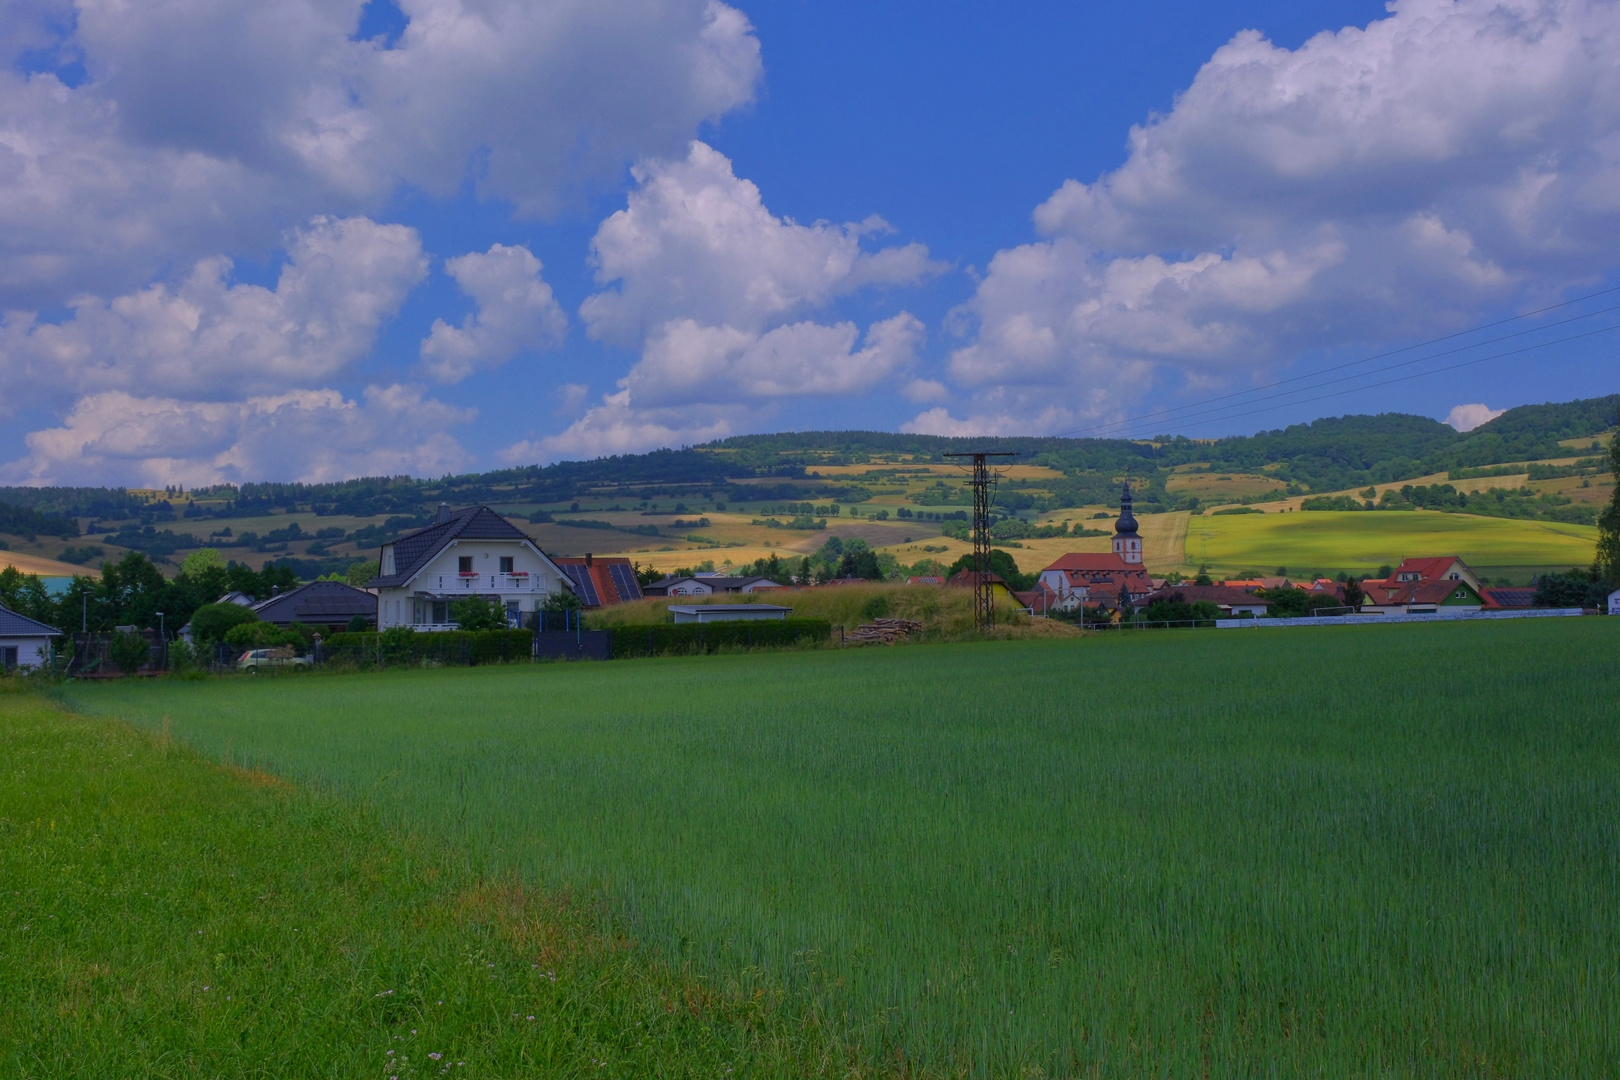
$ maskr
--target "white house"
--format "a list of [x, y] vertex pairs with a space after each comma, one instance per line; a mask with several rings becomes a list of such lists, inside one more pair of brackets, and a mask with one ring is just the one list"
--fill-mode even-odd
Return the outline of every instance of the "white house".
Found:
[[1620, 615], [1620, 590], [1616, 590], [1608, 595], [1607, 612], [1611, 615]]
[[52, 653], [52, 639], [62, 636], [60, 632], [49, 626], [0, 606], [0, 671], [9, 671], [20, 668], [26, 669], [48, 664]]
[[781, 584], [763, 576], [735, 577], [716, 575], [698, 575], [691, 577], [667, 577], [651, 584], [642, 591], [648, 596], [706, 596], [724, 593], [736, 593], [749, 594], [763, 590], [783, 588]]
[[555, 593], [574, 590], [568, 576], [523, 532], [488, 507], [475, 507], [453, 512], [441, 505], [436, 522], [381, 546], [379, 575], [368, 584], [377, 594], [377, 628], [408, 626], [420, 631], [455, 630], [449, 609], [456, 600], [474, 596], [501, 602], [512, 626], [522, 626], [525, 614], [537, 610]]

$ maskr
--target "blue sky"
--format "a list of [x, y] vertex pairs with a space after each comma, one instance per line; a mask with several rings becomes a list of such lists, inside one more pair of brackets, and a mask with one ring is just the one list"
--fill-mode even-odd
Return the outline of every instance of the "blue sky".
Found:
[[751, 431], [851, 427], [955, 433], [1231, 434], [1350, 411], [1412, 411], [1468, 425], [1515, 404], [1615, 392], [1613, 293], [1476, 335], [1315, 376], [1310, 374], [1611, 287], [1620, 210], [1620, 16], [1602, 3], [1475, 2], [1020, 5], [632, 0], [504, 6], [487, 0], [348, 1], [311, 10], [291, 0], [187, 0], [133, 11], [101, 0], [27, 0], [0, 41], [10, 60], [0, 85], [0, 479], [10, 482], [161, 484], [457, 471], [638, 450]]

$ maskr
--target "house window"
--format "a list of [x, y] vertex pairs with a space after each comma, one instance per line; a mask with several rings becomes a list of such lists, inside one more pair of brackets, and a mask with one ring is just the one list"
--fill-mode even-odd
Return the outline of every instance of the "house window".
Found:
[[462, 574], [470, 574], [474, 572], [473, 563], [473, 558], [470, 556], [461, 556], [458, 561], [459, 571]]
[[432, 622], [436, 624], [444, 624], [449, 622], [449, 605], [447, 601], [435, 601], [431, 603], [432, 617]]
[[16, 668], [18, 664], [18, 647], [14, 646], [0, 647], [0, 670], [10, 671]]
[[499, 558], [499, 569], [502, 574], [511, 574], [514, 569], [514, 559], [510, 556], [504, 556]]
[[[508, 601], [505, 606], [507, 621], [510, 627], [517, 628], [521, 626], [519, 601]], [[511, 560], [502, 560], [508, 562]]]

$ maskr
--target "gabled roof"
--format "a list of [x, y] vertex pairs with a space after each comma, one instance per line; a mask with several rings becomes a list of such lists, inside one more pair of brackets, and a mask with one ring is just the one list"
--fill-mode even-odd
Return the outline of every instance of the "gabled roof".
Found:
[[1127, 563], [1115, 552], [1098, 553], [1067, 553], [1043, 569], [1043, 572], [1055, 570], [1097, 572], [1101, 571], [1136, 572], [1145, 572], [1140, 565]]
[[62, 636], [60, 631], [48, 625], [0, 606], [0, 637], [25, 637]]
[[1498, 587], [1484, 590], [1485, 597], [1497, 607], [1506, 608], [1529, 608], [1534, 606], [1535, 587]]
[[1421, 580], [1432, 580], [1441, 578], [1455, 564], [1462, 561], [1458, 555], [1449, 556], [1405, 559], [1391, 577], [1397, 577], [1401, 574], [1416, 572]]
[[398, 587], [406, 584], [428, 563], [454, 540], [513, 540], [526, 542], [539, 551], [532, 540], [503, 517], [485, 505], [452, 512], [444, 520], [401, 536], [390, 542], [394, 552], [394, 573], [375, 578], [367, 584], [371, 587]]
[[256, 603], [251, 608], [261, 621], [278, 624], [295, 622], [332, 624], [341, 622], [346, 623], [357, 615], [372, 619], [377, 617], [377, 596], [336, 581], [316, 581]]
[[1464, 580], [1437, 579], [1433, 580], [1404, 582], [1388, 581], [1363, 582], [1364, 592], [1368, 601], [1376, 605], [1425, 604], [1440, 604], [1451, 598], [1454, 590], [1464, 588], [1478, 596], [1484, 606], [1495, 606], [1494, 602], [1477, 592]]
[[1172, 600], [1178, 596], [1188, 604], [1204, 600], [1226, 607], [1270, 607], [1268, 601], [1243, 589], [1229, 586], [1167, 585], [1145, 598], [1147, 603], [1160, 600]]

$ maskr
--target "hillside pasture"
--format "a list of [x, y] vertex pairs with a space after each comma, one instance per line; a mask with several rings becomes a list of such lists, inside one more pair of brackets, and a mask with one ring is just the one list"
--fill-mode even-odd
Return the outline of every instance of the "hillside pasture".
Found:
[[1476, 569], [1503, 573], [1524, 572], [1539, 568], [1589, 565], [1594, 555], [1597, 530], [1591, 526], [1421, 511], [1316, 511], [1218, 516], [1205, 515], [1189, 517], [1185, 545], [1186, 563], [1209, 566], [1213, 572], [1227, 574], [1285, 566], [1297, 574], [1308, 570], [1368, 572], [1383, 564], [1397, 564], [1406, 556], [1457, 554]]
[[[959, 641], [975, 638], [971, 590], [963, 588], [873, 582], [862, 584], [768, 590], [744, 595], [724, 594], [712, 597], [652, 597], [591, 612], [587, 624], [593, 628], [668, 622], [668, 605], [760, 603], [792, 607], [791, 618], [823, 619], [849, 630], [878, 618], [903, 618], [923, 623], [923, 630], [913, 639], [917, 642]], [[999, 638], [1052, 638], [1077, 636], [1081, 631], [1065, 622], [1030, 617], [1021, 610], [1002, 604], [996, 608]]]
[[96, 571], [83, 565], [68, 563], [40, 555], [11, 550], [0, 550], [0, 569], [10, 566], [22, 573], [44, 577], [64, 577], [76, 575], [94, 575]]
[[[1609, 705], [1620, 692], [1620, 619], [1574, 619], [1504, 624], [1341, 627], [1270, 632], [1177, 631], [1050, 641], [181, 683], [73, 686], [67, 698], [79, 709], [166, 730], [210, 756], [305, 783], [442, 844], [477, 874], [602, 900], [641, 954], [710, 984], [780, 986], [796, 1014], [830, 1025], [856, 1049], [850, 1062], [916, 1076], [1599, 1076], [1620, 1056], [1620, 848], [1620, 736]], [[609, 1061], [594, 1076], [635, 1076], [638, 1062]], [[369, 914], [321, 909], [326, 921]]]

